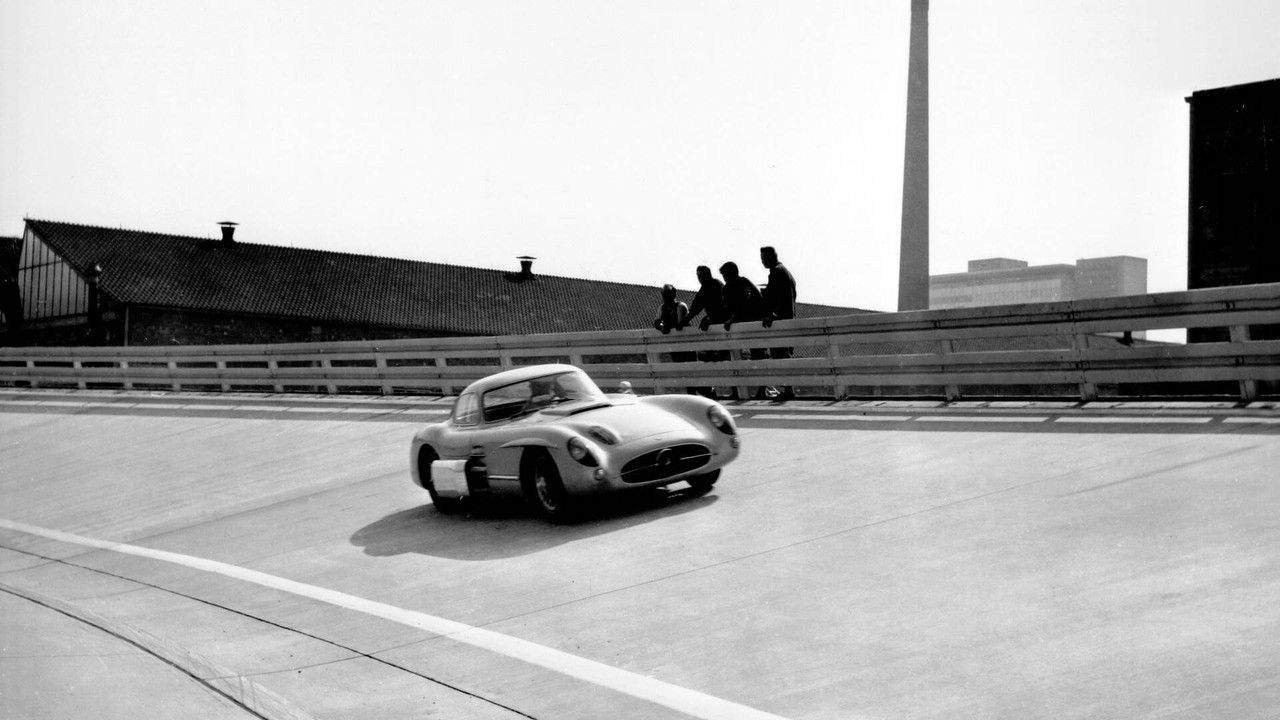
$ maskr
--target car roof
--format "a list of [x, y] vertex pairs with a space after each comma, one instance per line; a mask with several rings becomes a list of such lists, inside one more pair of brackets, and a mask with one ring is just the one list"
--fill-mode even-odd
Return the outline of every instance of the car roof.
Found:
[[565, 364], [540, 364], [542, 365], [523, 366], [499, 372], [476, 381], [469, 385], [464, 392], [483, 392], [489, 389], [544, 376], [554, 374], [573, 371], [581, 372], [580, 368]]

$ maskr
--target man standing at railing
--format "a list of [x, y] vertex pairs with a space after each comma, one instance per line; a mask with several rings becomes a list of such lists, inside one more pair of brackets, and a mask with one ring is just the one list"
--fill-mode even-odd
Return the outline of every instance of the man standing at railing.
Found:
[[[729, 331], [733, 323], [759, 321], [763, 319], [764, 306], [761, 293], [754, 283], [740, 274], [736, 263], [731, 261], [723, 264], [719, 270], [725, 282], [724, 291], [724, 307], [725, 313], [724, 330]], [[768, 359], [768, 350], [764, 348], [752, 348], [749, 350], [750, 360]], [[753, 399], [767, 399], [766, 388], [762, 386], [756, 392]]]
[[700, 329], [705, 331], [713, 324], [723, 323], [723, 283], [714, 277], [709, 267], [704, 265], [699, 265], [696, 270], [697, 278], [701, 286], [695, 295], [689, 308], [686, 323], [692, 322], [698, 314], [705, 311], [705, 315], [700, 322]]
[[[699, 323], [700, 329], [705, 332], [712, 324], [721, 324], [724, 320], [723, 299], [724, 289], [723, 283], [714, 276], [710, 268], [704, 264], [696, 267], [696, 274], [700, 286], [692, 301], [684, 325], [692, 323], [699, 313], [705, 313]], [[697, 353], [698, 360], [705, 362], [727, 361], [730, 353], [726, 350], [704, 350]], [[696, 393], [715, 399], [717, 396], [715, 387], [699, 387], [693, 389]]]
[[[662, 301], [659, 307], [658, 316], [653, 323], [654, 328], [665, 334], [669, 334], [671, 330], [682, 330], [688, 323], [688, 306], [682, 301], [678, 300], [676, 288], [670, 284], [665, 284], [661, 292]], [[671, 361], [677, 363], [692, 362], [697, 359], [694, 351], [672, 351], [671, 356]], [[690, 394], [699, 394], [698, 390], [689, 386], [686, 391]]]
[[[769, 270], [768, 282], [761, 294], [764, 306], [763, 327], [771, 327], [774, 320], [794, 318], [797, 292], [794, 278], [787, 268], [779, 261], [775, 249], [771, 246], [760, 247], [760, 257], [763, 266]], [[788, 359], [793, 357], [793, 347], [776, 347], [770, 349], [769, 354], [771, 359]], [[776, 400], [789, 400], [795, 398], [793, 386], [783, 386]]]
[[662, 300], [659, 307], [658, 316], [653, 322], [653, 326], [664, 334], [668, 334], [672, 329], [681, 330], [687, 323], [689, 312], [688, 306], [684, 302], [677, 300], [677, 290], [672, 284], [665, 284], [660, 292]]

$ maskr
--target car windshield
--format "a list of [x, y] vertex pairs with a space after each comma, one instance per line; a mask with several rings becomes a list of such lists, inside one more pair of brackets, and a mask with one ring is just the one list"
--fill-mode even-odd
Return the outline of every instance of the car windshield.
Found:
[[605, 402], [606, 398], [590, 378], [582, 371], [567, 371], [538, 377], [488, 390], [483, 394], [484, 422], [495, 422], [527, 414], [560, 404], [572, 402]]

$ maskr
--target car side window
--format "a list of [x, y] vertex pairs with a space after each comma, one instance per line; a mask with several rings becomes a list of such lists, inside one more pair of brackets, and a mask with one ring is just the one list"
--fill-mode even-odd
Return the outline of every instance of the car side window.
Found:
[[454, 425], [474, 425], [478, 423], [480, 418], [479, 406], [475, 393], [467, 393], [459, 397], [454, 409], [453, 416]]
[[529, 382], [523, 382], [492, 389], [484, 393], [484, 422], [496, 422], [511, 418], [524, 412], [531, 394]]

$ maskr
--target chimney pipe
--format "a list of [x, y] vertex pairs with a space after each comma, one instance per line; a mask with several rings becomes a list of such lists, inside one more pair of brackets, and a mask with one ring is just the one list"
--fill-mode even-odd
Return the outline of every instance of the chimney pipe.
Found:
[[222, 241], [225, 243], [230, 244], [234, 243], [234, 236], [235, 228], [239, 223], [228, 221], [222, 221], [217, 224], [221, 226], [222, 236]]
[[527, 279], [532, 277], [532, 264], [536, 257], [528, 256], [519, 256], [518, 259], [520, 261], [521, 269], [521, 278]]

